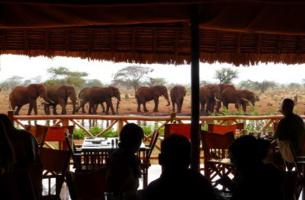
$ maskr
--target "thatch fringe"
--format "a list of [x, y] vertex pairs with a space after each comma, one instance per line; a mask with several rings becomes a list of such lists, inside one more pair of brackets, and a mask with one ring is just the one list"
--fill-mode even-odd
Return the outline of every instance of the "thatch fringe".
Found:
[[[151, 26], [119, 27], [98, 27], [92, 28], [28, 30], [0, 30], [0, 54], [15, 54], [33, 56], [45, 56], [49, 57], [60, 56], [67, 56], [103, 60], [111, 60], [117, 62], [156, 63], [167, 63], [182, 64], [190, 62], [190, 43], [191, 39], [188, 27], [177, 24], [169, 26], [162, 26], [155, 25]], [[217, 61], [222, 62], [232, 63], [236, 65], [244, 65], [255, 64], [259, 62], [271, 62], [293, 64], [305, 63], [305, 36], [293, 36], [262, 34], [248, 33], [225, 32], [206, 30], [201, 30], [200, 35], [200, 41], [201, 61], [212, 63]]]

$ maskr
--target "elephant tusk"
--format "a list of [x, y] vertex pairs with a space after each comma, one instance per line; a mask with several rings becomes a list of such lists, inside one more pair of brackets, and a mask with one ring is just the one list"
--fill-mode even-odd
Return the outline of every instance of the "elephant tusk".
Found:
[[252, 102], [245, 98], [242, 98], [240, 99], [248, 103], [250, 103], [253, 107], [254, 105]]
[[219, 101], [221, 100], [216, 97], [214, 97], [214, 98], [216, 102], [221, 102]]

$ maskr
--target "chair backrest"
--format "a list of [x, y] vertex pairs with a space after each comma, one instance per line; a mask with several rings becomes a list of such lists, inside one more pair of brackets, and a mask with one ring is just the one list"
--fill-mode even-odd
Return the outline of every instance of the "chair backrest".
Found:
[[105, 178], [105, 174], [106, 174], [104, 169], [99, 169], [101, 170], [82, 171], [78, 171], [74, 173], [68, 173], [67, 176], [67, 181], [70, 194], [72, 200], [89, 199], [96, 199], [103, 200], [104, 198], [104, 192], [106, 191], [105, 187], [106, 183]]
[[35, 137], [39, 147], [43, 147], [43, 146], [45, 142], [46, 135], [48, 130], [48, 126], [40, 125], [36, 124], [38, 125], [25, 125], [25, 130], [29, 132]]
[[[41, 148], [40, 151], [40, 156], [43, 168], [43, 173], [42, 178], [43, 180], [47, 180], [48, 186], [48, 190], [43, 192], [44, 193], [43, 198], [44, 199], [48, 199], [52, 197], [59, 198], [59, 196], [68, 168], [70, 157], [70, 151], [52, 149], [48, 148]], [[52, 192], [52, 187], [51, 183], [52, 183], [51, 179], [55, 179], [55, 188], [56, 188], [55, 192], [56, 193]], [[47, 195], [44, 195], [46, 191]]]
[[205, 160], [214, 159], [220, 159], [227, 158], [228, 154], [228, 150], [230, 146], [234, 141], [234, 136], [233, 132], [229, 132], [225, 134], [221, 135], [222, 134], [217, 134], [204, 131], [202, 131], [201, 134], [202, 143], [202, 147], [204, 152], [204, 158]]
[[147, 156], [148, 162], [150, 158], [154, 148], [157, 142], [159, 135], [159, 131], [157, 130], [156, 129], [153, 133], [152, 138], [151, 136], [151, 140], [149, 146], [149, 150], [147, 154]]
[[180, 135], [187, 137], [190, 141], [191, 137], [191, 124], [165, 124], [164, 135], [166, 137], [167, 137], [171, 134], [175, 134]]
[[54, 142], [58, 142], [59, 144], [59, 149], [68, 149], [68, 147], [66, 143], [66, 134], [67, 130], [70, 134], [71, 131], [73, 133], [74, 126], [51, 126], [47, 128], [49, 129], [48, 130], [46, 136], [45, 141]]
[[233, 132], [235, 134], [237, 129], [241, 130], [244, 129], [244, 123], [236, 123], [238, 124], [226, 125], [212, 124], [208, 124], [208, 131], [216, 134], [222, 134], [222, 135], [227, 133], [229, 132]]

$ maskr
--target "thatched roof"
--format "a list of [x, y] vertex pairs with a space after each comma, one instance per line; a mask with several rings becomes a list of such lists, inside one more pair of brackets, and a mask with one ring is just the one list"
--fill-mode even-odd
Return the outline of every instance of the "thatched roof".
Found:
[[297, 0], [290, 2], [278, 0], [268, 0], [262, 1], [246, 0], [242, 1], [234, 0], [229, 1], [219, 0], [198, 0], [188, 1], [184, 0], [150, 1], [118, 1], [114, 3], [110, 0], [101, 2], [96, 0], [82, 1], [76, 0], [72, 3], [67, 0], [62, 1], [40, 0], [14, 0], [12, 1], [0, 1], [0, 46], [1, 53], [23, 54], [33, 56], [39, 55], [52, 56], [59, 55], [108, 60], [148, 63], [156, 62], [163, 63], [182, 63], [190, 61], [190, 17], [194, 11], [195, 6], [198, 10], [198, 16], [200, 23], [200, 40], [201, 60], [209, 62], [217, 61], [238, 64], [248, 64], [260, 61], [265, 62], [271, 61], [292, 64], [305, 62], [305, 1]]

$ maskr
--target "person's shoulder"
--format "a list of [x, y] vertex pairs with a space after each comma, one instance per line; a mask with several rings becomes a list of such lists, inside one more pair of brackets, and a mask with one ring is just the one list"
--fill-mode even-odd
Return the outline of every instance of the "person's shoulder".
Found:
[[15, 132], [15, 136], [21, 138], [35, 139], [35, 137], [29, 132], [23, 129], [15, 129], [14, 132]]
[[211, 187], [211, 185], [208, 179], [200, 173], [196, 171], [189, 169], [186, 173], [184, 178], [188, 183], [194, 187], [206, 188], [206, 189]]

